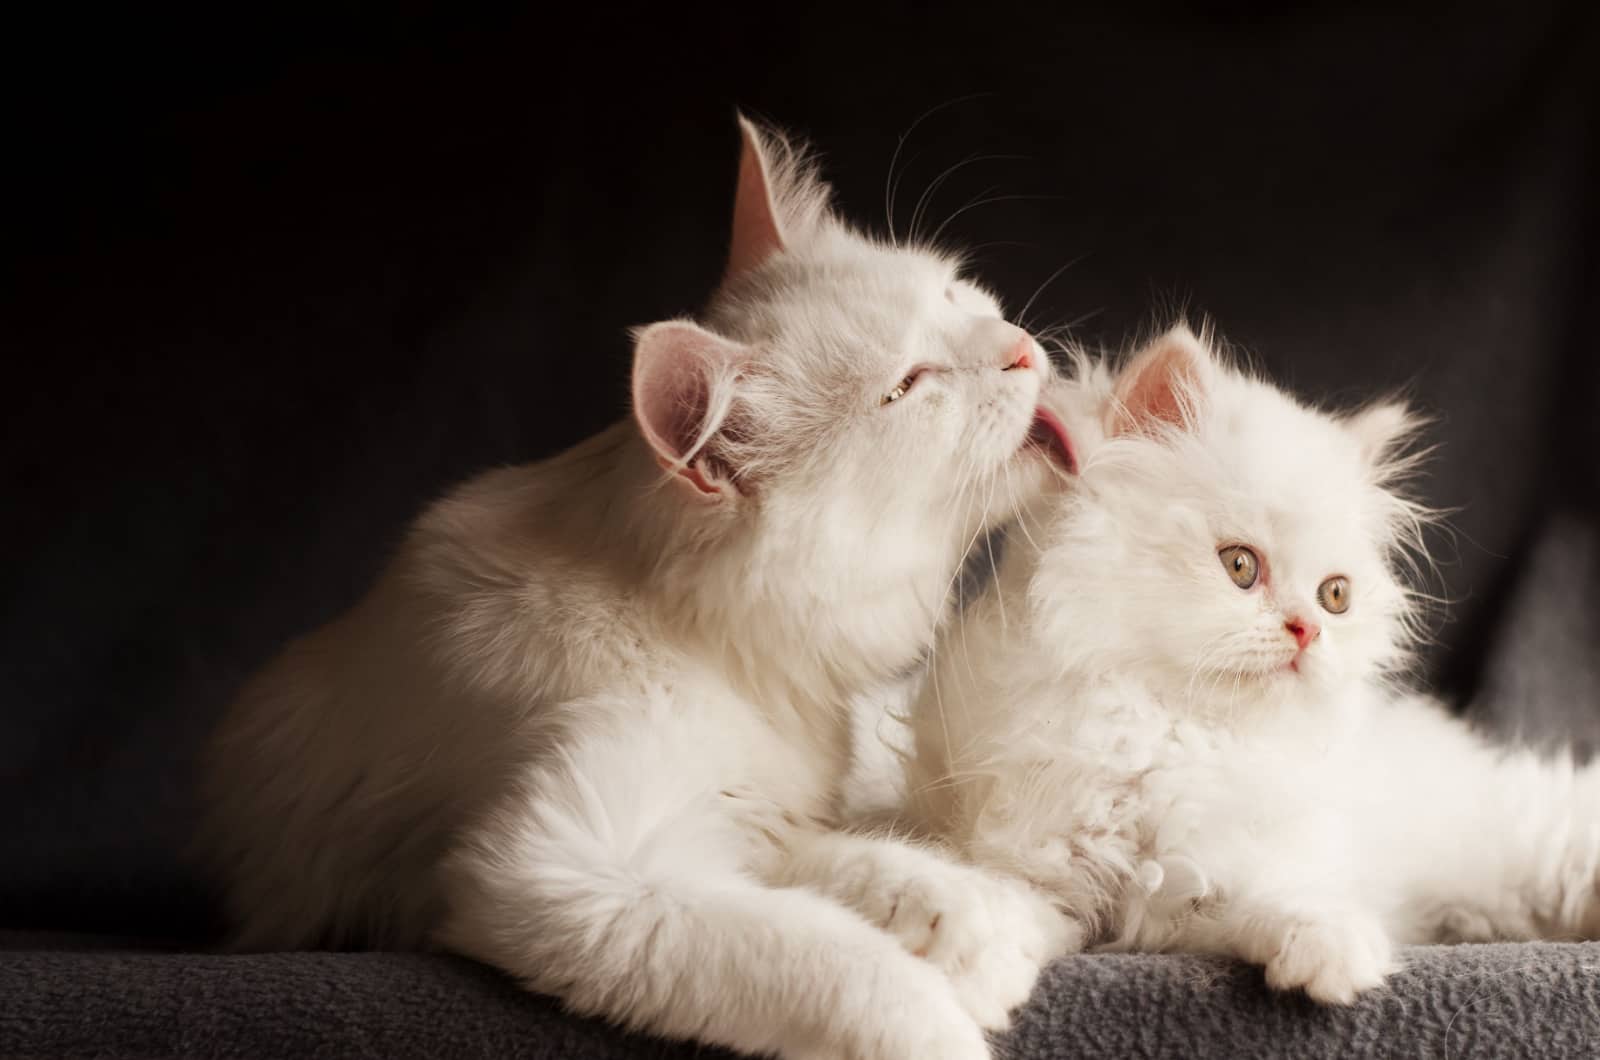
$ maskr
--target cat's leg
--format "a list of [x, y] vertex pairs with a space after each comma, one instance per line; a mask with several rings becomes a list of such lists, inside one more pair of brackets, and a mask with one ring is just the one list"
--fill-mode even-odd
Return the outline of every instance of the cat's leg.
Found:
[[656, 727], [581, 737], [526, 779], [523, 795], [502, 807], [446, 867], [446, 921], [436, 940], [443, 946], [499, 966], [535, 990], [559, 996], [571, 1009], [645, 1031], [794, 1060], [983, 1060], [990, 1055], [982, 1030], [963, 1009], [949, 981], [934, 965], [916, 958], [854, 911], [808, 889], [764, 886], [745, 870], [751, 848], [762, 844], [717, 786], [716, 763], [681, 757], [684, 746], [715, 741], [717, 733], [692, 734], [670, 746]]
[[1314, 1001], [1330, 1004], [1350, 1004], [1363, 992], [1379, 986], [1396, 967], [1393, 944], [1377, 914], [1353, 904], [1280, 903], [1255, 899], [1234, 899], [1197, 915], [1183, 926], [1180, 937], [1185, 948], [1228, 953], [1264, 967], [1267, 984], [1277, 990], [1302, 990]]
[[935, 849], [892, 838], [815, 829], [786, 834], [772, 880], [777, 884], [806, 886], [837, 899], [895, 937], [910, 953], [926, 959], [948, 973], [966, 1010], [984, 1027], [1000, 1030], [1008, 1025], [1010, 1010], [1026, 1001], [1043, 965], [1056, 957], [1082, 948], [1082, 931], [1053, 902], [1025, 883], [959, 862]]

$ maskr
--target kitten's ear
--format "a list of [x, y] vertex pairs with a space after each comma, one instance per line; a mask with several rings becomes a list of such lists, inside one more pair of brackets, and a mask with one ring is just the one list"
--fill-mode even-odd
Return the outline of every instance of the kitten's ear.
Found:
[[1397, 453], [1411, 435], [1423, 425], [1423, 418], [1415, 415], [1404, 402], [1393, 401], [1374, 404], [1345, 417], [1344, 425], [1356, 438], [1364, 461], [1371, 467], [1381, 466]]
[[1209, 391], [1213, 367], [1212, 357], [1207, 344], [1186, 326], [1179, 324], [1140, 351], [1118, 375], [1106, 426], [1109, 435], [1118, 435], [1165, 426], [1180, 428], [1191, 426], [1198, 405]]
[[633, 411], [642, 435], [652, 448], [659, 464], [705, 500], [718, 500], [738, 491], [726, 466], [706, 455], [707, 445], [728, 414], [732, 389], [739, 366], [751, 355], [748, 347], [725, 339], [688, 321], [669, 321], [652, 325], [636, 332], [632, 385]]
[[733, 214], [732, 235], [726, 273], [729, 278], [757, 267], [798, 239], [806, 238], [827, 215], [829, 187], [818, 179], [804, 153], [779, 134], [740, 116], [742, 147]]

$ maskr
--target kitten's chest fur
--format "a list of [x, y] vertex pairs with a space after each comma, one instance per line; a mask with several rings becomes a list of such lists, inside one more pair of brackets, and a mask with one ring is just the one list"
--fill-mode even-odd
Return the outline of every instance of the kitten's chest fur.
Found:
[[987, 794], [970, 818], [969, 845], [978, 858], [1007, 867], [1066, 899], [1096, 925], [1104, 942], [1132, 921], [1155, 929], [1231, 892], [1243, 881], [1269, 876], [1286, 858], [1324, 862], [1341, 843], [1344, 825], [1331, 795], [1341, 743], [1328, 727], [1302, 725], [1296, 718], [1257, 719], [1232, 725], [1186, 717], [1141, 683], [1109, 676], [1063, 681], [1053, 674], [1019, 688], [1012, 678], [1009, 703], [1033, 705], [997, 722], [988, 734]]

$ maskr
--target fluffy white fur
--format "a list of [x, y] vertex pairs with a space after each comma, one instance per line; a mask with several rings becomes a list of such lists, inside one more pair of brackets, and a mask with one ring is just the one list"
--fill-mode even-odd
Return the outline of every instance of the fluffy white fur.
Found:
[[[1115, 380], [1101, 367], [1086, 369], [1062, 409], [1084, 464], [1077, 490], [1045, 502], [1012, 536], [995, 584], [940, 640], [934, 674], [914, 709], [913, 804], [927, 826], [955, 840], [977, 863], [1011, 872], [1061, 897], [1101, 947], [1227, 953], [1265, 966], [1268, 982], [1328, 1002], [1348, 1002], [1394, 968], [1393, 943], [1593, 935], [1600, 924], [1595, 894], [1600, 864], [1600, 771], [1491, 746], [1426, 698], [1407, 693], [1393, 675], [1405, 659], [1414, 606], [1403, 579], [1421, 514], [1398, 490], [1415, 460], [1404, 452], [1415, 421], [1393, 403], [1342, 416], [1317, 411], [1220, 362], [1205, 342], [1178, 328], [1138, 354]], [[1218, 550], [1244, 544], [1259, 554], [1261, 577], [1247, 592], [1225, 570]], [[1334, 574], [1349, 578], [1348, 611], [1333, 614], [1319, 603], [1318, 585]], [[1290, 626], [1298, 621], [1321, 627], [1303, 650]]]
[[664, 321], [636, 334], [633, 418], [544, 463], [486, 473], [425, 512], [372, 592], [348, 614], [293, 644], [245, 687], [218, 734], [206, 768], [210, 813], [200, 848], [223, 881], [241, 947], [443, 946], [494, 964], [576, 1009], [641, 1029], [785, 1057], [976, 1060], [989, 1054], [983, 1033], [1025, 997], [1041, 962], [1070, 942], [1071, 925], [1030, 889], [905, 842], [838, 832], [841, 788], [852, 758], [850, 704], [907, 670], [927, 645], [969, 543], [1054, 477], [1028, 435], [1049, 361], [946, 256], [868, 241], [837, 221], [809, 164], [781, 138], [746, 124], [728, 272], [700, 322]]

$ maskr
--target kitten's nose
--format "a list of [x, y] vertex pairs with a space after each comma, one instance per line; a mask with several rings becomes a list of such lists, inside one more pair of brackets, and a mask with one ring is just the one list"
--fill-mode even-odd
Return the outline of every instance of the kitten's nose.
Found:
[[1285, 628], [1295, 639], [1300, 650], [1304, 651], [1310, 643], [1314, 641], [1320, 633], [1320, 627], [1315, 623], [1298, 618], [1290, 618], [1285, 623]]

